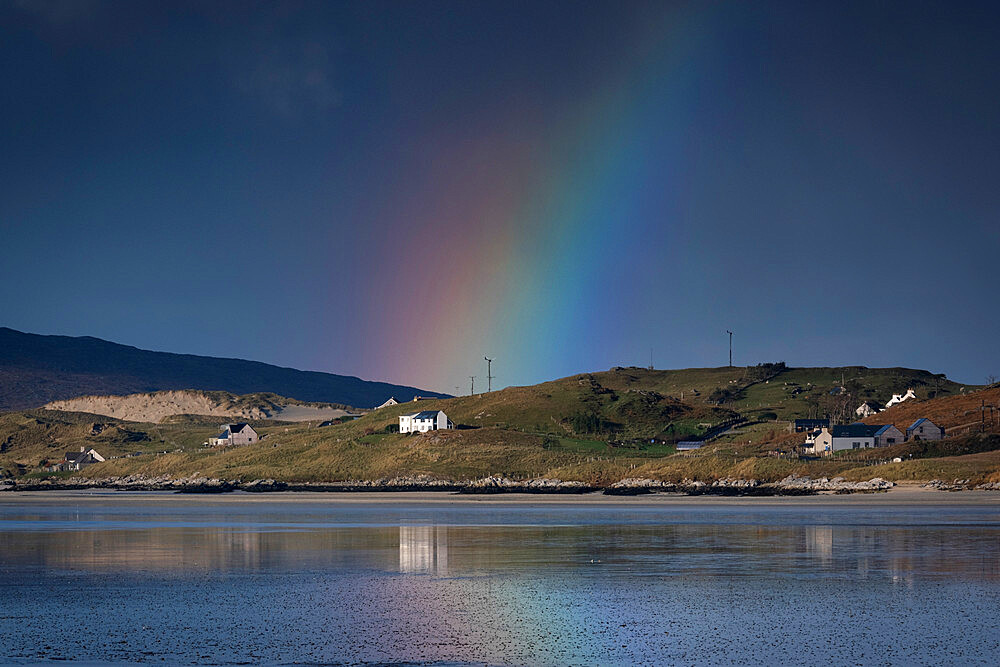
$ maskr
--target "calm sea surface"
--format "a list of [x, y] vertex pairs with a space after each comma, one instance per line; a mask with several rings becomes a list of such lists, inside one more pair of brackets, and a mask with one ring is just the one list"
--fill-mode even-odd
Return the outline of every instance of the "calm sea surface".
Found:
[[94, 663], [344, 663], [556, 665], [711, 664], [1000, 664], [1000, 506], [786, 504], [608, 504], [448, 501], [365, 501], [336, 495], [212, 497], [87, 492], [60, 496], [0, 494], [0, 662], [20, 664], [71, 660]]

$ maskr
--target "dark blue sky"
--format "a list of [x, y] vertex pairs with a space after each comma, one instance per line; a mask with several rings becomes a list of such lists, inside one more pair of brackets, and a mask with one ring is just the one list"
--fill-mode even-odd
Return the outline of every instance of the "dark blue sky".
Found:
[[736, 330], [736, 362], [921, 367], [973, 384], [1000, 372], [998, 288], [1000, 119], [1000, 7], [992, 3], [624, 3], [550, 2], [166, 3], [0, 0], [0, 258], [0, 324], [31, 332], [91, 335], [151, 349], [245, 358], [452, 391], [480, 369], [483, 353], [497, 357], [498, 385], [523, 384], [619, 364], [647, 364], [651, 347], [657, 367], [719, 365], [726, 361], [726, 328]]

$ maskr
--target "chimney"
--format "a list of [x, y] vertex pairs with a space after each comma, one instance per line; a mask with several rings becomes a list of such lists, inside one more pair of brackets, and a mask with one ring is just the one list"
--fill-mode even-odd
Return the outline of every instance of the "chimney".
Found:
[[81, 445], [80, 450], [81, 453], [85, 451], [85, 447]]

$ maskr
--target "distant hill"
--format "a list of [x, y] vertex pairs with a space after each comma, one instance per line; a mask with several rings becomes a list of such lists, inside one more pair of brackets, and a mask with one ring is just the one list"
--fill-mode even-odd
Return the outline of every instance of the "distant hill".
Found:
[[267, 393], [251, 394], [242, 396], [220, 391], [188, 390], [170, 390], [165, 391], [117, 396], [86, 396], [47, 403], [42, 409], [95, 414], [133, 422], [157, 423], [170, 419], [174, 421], [182, 420], [189, 416], [205, 416], [244, 420], [269, 420], [293, 422], [335, 419], [349, 414], [347, 406], [329, 403], [306, 403]]
[[95, 338], [29, 334], [0, 326], [0, 410], [14, 410], [38, 407], [52, 401], [88, 395], [115, 395], [185, 389], [217, 390], [241, 394], [268, 392], [304, 401], [334, 403], [364, 408], [378, 405], [391, 396], [406, 402], [417, 395], [439, 397], [444, 395], [417, 388], [363, 380], [356, 377], [285, 368], [253, 361], [148, 351]]
[[751, 418], [766, 413], [771, 413], [783, 420], [805, 417], [832, 417], [839, 421], [853, 421], [855, 408], [867, 399], [885, 404], [895, 393], [902, 393], [912, 388], [920, 399], [948, 396], [978, 390], [980, 386], [959, 384], [948, 379], [942, 374], [934, 374], [925, 370], [902, 368], [870, 368], [862, 366], [834, 367], [788, 367], [781, 363], [744, 367], [730, 367], [660, 370], [630, 367], [592, 374], [605, 386], [613, 390], [636, 389], [652, 390], [688, 403], [718, 405], [738, 412]]

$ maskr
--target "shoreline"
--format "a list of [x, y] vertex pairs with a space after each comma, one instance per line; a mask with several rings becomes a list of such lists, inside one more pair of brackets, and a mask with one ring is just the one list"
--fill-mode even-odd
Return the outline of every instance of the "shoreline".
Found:
[[10, 491], [0, 494], [0, 504], [23, 502], [53, 503], [99, 501], [111, 498], [133, 501], [177, 502], [235, 504], [258, 503], [375, 504], [412, 503], [423, 504], [589, 506], [747, 506], [893, 506], [906, 505], [995, 506], [1000, 510], [1000, 490], [984, 490], [957, 492], [934, 489], [915, 484], [904, 484], [876, 493], [839, 494], [834, 492], [820, 492], [813, 495], [726, 496], [718, 495], [691, 495], [675, 492], [660, 492], [641, 495], [606, 495], [598, 491], [577, 494], [537, 493], [464, 494], [453, 491], [394, 491], [376, 490], [360, 492], [294, 491], [279, 491], [260, 493], [236, 491], [227, 493], [185, 494], [161, 490], [120, 490], [95, 487], [83, 489], [56, 489], [25, 491]]
[[[494, 476], [462, 480], [432, 478], [426, 475], [332, 482], [286, 482], [268, 478], [249, 481], [202, 477], [175, 478], [168, 475], [149, 477], [142, 475], [90, 479], [81, 477], [9, 480], [0, 481], [0, 492], [28, 492], [96, 489], [130, 491], [164, 491], [186, 494], [224, 494], [238, 491], [256, 493], [307, 492], [342, 493], [380, 493], [433, 492], [484, 496], [518, 494], [567, 496], [600, 493], [604, 495], [632, 497], [666, 493], [691, 496], [753, 497], [808, 496], [828, 492], [840, 494], [868, 494], [885, 492], [897, 484], [877, 477], [866, 481], [849, 481], [841, 477], [813, 479], [792, 474], [777, 482], [728, 478], [717, 479], [709, 483], [698, 480], [685, 479], [678, 483], [648, 478], [624, 478], [613, 484], [598, 485], [552, 478], [536, 478], [520, 480]], [[943, 490], [958, 490], [953, 486], [938, 486]], [[1000, 488], [990, 484], [989, 489]]]

